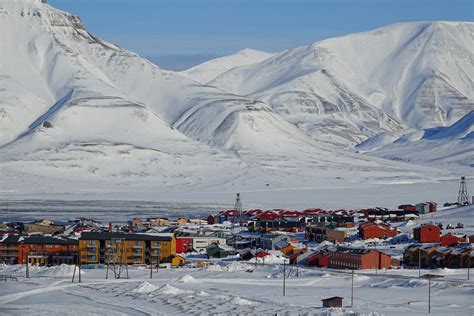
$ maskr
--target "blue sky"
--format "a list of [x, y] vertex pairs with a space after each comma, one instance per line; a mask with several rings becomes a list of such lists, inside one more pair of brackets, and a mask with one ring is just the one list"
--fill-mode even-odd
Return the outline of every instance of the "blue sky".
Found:
[[49, 3], [56, 7], [80, 16], [85, 23], [88, 30], [102, 38], [145, 56], [154, 57], [164, 56], [171, 57], [188, 56], [199, 57], [225, 55], [247, 47], [269, 51], [278, 51], [311, 43], [327, 38], [371, 29], [393, 23], [406, 21], [444, 20], [473, 21], [474, 7], [472, 1], [458, 0], [334, 0], [95, 0], [50, 0]]

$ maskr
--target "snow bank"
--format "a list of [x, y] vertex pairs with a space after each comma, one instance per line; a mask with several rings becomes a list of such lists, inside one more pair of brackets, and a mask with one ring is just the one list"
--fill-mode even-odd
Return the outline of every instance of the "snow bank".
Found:
[[178, 282], [181, 283], [199, 283], [201, 282], [195, 279], [195, 278], [190, 275], [184, 275], [184, 276], [180, 278]]
[[190, 293], [190, 291], [183, 290], [175, 287], [169, 284], [165, 284], [165, 285], [158, 289], [156, 292], [164, 295], [174, 296]]
[[131, 291], [134, 293], [136, 293], [143, 294], [150, 293], [159, 289], [159, 287], [155, 285], [151, 284], [147, 282], [142, 282], [138, 287]]
[[250, 305], [254, 305], [255, 303], [249, 300], [243, 298], [237, 297], [233, 299], [230, 301], [234, 304], [243, 306]]

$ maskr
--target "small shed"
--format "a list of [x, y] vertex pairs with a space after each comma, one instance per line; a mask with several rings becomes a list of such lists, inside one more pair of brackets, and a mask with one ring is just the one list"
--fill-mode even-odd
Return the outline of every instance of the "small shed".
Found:
[[183, 266], [186, 260], [183, 256], [178, 255], [174, 255], [171, 259], [171, 265], [174, 267], [178, 267]]
[[323, 304], [323, 307], [328, 307], [326, 308], [335, 307], [342, 307], [342, 302], [343, 298], [341, 297], [336, 296], [328, 298], [322, 300]]

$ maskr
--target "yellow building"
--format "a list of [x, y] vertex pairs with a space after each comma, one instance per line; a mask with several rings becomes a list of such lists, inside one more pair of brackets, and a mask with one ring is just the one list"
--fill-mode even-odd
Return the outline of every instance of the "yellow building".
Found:
[[156, 262], [159, 255], [160, 262], [169, 262], [176, 253], [176, 237], [172, 234], [145, 234], [117, 232], [83, 232], [80, 237], [79, 246], [80, 256], [82, 264], [96, 264], [101, 263], [105, 264], [115, 262], [115, 263], [140, 264], [149, 264], [151, 261]]
[[79, 243], [80, 262], [84, 264], [92, 264], [99, 263], [99, 255], [100, 245], [99, 240], [80, 240]]

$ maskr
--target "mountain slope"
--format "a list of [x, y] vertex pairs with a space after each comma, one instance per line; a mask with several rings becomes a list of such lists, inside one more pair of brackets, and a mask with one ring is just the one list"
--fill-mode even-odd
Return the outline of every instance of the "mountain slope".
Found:
[[291, 186], [295, 187], [342, 181], [357, 182], [368, 180], [390, 182], [402, 177], [407, 181], [420, 181], [439, 173], [432, 170], [341, 151], [318, 143], [270, 109], [265, 103], [233, 94], [202, 84], [170, 71], [164, 71], [138, 55], [101, 40], [86, 31], [78, 18], [35, 0], [5, 0], [0, 3], [1, 69], [0, 110], [0, 169], [4, 180], [0, 184], [0, 190], [16, 190], [73, 191], [79, 187], [83, 190], [107, 190], [143, 188], [147, 189], [213, 187], [244, 188], [264, 186], [269, 183], [274, 187]]
[[378, 157], [414, 163], [435, 165], [439, 167], [462, 167], [466, 170], [474, 167], [474, 111], [472, 111], [450, 126], [433, 128], [409, 133], [395, 140], [390, 141], [383, 143], [369, 142], [359, 145], [358, 149]]
[[213, 59], [179, 73], [203, 84], [207, 83], [221, 74], [233, 68], [253, 64], [264, 60], [272, 56], [274, 54], [251, 49], [243, 49], [231, 55]]
[[388, 133], [398, 137], [408, 128], [428, 128], [452, 124], [463, 116], [474, 107], [474, 23], [464, 22], [417, 22], [396, 24], [371, 31], [326, 40], [307, 46], [285, 51], [256, 64], [235, 68], [215, 78], [210, 84], [230, 92], [245, 95], [265, 102], [289, 121], [309, 132], [316, 138], [347, 146], [355, 145], [380, 133]]

